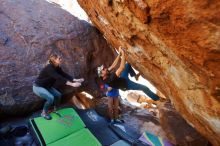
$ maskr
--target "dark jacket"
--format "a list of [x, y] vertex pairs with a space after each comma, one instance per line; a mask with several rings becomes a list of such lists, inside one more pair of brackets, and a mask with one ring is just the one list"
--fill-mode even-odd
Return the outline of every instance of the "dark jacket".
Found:
[[108, 79], [103, 80], [105, 84], [106, 84], [111, 87], [117, 89], [126, 90], [127, 88], [127, 81], [126, 79], [121, 77], [116, 77], [118, 76], [114, 73], [116, 72], [112, 73], [109, 73], [108, 77], [106, 78]]
[[72, 81], [73, 79], [73, 78], [62, 70], [61, 67], [58, 66], [58, 67], [53, 66], [52, 64], [49, 64], [45, 66], [40, 73], [35, 82], [35, 85], [40, 87], [49, 88], [53, 86], [59, 87], [57, 86], [65, 85], [68, 80]]

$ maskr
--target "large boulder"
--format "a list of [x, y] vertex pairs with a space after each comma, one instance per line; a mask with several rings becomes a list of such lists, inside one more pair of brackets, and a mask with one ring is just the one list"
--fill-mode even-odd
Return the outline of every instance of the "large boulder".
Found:
[[106, 39], [115, 47], [122, 45], [126, 48], [127, 60], [147, 79], [168, 98], [174, 103], [175, 108], [182, 116], [189, 123], [210, 140], [213, 145], [220, 145], [220, 54], [220, 0], [183, 0], [100, 0], [78, 0], [81, 6], [87, 13], [94, 25], [104, 34]]
[[[47, 60], [48, 55], [53, 52], [56, 52], [61, 54], [63, 58], [63, 65], [64, 70], [74, 77], [77, 78], [81, 77], [85, 78], [85, 85], [78, 90], [83, 90], [96, 97], [99, 93], [98, 88], [95, 82], [96, 75], [95, 68], [102, 63], [109, 64], [114, 59], [114, 52], [108, 45], [102, 35], [97, 29], [86, 22], [78, 19], [66, 11], [56, 4], [48, 2], [44, 0], [1, 0], [0, 11], [0, 55], [0, 115], [5, 114], [13, 114], [15, 115], [27, 113], [42, 106], [42, 100], [33, 94], [32, 89], [32, 84], [38, 74], [43, 67]], [[73, 94], [74, 92], [73, 88], [68, 88], [66, 93]], [[63, 92], [66, 91], [64, 88]]]
[[159, 105], [159, 113], [160, 123], [166, 134], [166, 135], [173, 144], [183, 146], [206, 146], [208, 145], [208, 141], [203, 137], [192, 127], [184, 120], [174, 108], [170, 102], [164, 102]]

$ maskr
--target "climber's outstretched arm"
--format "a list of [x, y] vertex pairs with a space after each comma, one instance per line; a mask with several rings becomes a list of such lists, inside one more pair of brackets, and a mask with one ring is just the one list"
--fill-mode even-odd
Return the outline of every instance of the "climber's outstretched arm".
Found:
[[125, 54], [123, 50], [121, 49], [123, 48], [119, 48], [119, 54], [121, 54], [121, 62], [119, 67], [116, 71], [116, 76], [118, 76], [119, 77], [122, 72], [123, 71], [125, 67], [125, 62], [126, 64], [125, 59]]
[[110, 71], [113, 70], [119, 61], [120, 59], [120, 55], [118, 55], [111, 66], [107, 69]]
[[[120, 51], [119, 52], [119, 54], [118, 55], [112, 64], [108, 69], [110, 71], [114, 69], [118, 63], [120, 59], [120, 54], [121, 56]], [[120, 50], [121, 48], [121, 47], [120, 45], [119, 49]]]

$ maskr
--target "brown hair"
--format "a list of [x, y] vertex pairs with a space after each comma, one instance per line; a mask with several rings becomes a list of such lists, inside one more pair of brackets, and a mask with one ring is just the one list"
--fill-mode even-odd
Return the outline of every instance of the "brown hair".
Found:
[[47, 64], [51, 63], [49, 64], [55, 65], [54, 60], [58, 58], [59, 56], [60, 58], [60, 55], [53, 53], [48, 57], [48, 58]]

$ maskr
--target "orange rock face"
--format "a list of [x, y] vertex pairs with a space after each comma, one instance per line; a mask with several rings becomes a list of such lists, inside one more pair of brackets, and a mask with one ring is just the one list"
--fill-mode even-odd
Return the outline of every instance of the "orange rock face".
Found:
[[126, 48], [127, 59], [135, 68], [141, 72], [143, 76], [156, 86], [166, 97], [170, 98], [176, 108], [186, 120], [202, 134], [209, 139], [213, 145], [220, 145], [220, 0], [196, 0], [192, 1], [188, 0], [118, 0], [77, 0], [82, 8], [86, 11], [94, 25], [101, 31], [110, 44], [116, 48], [121, 45]]

